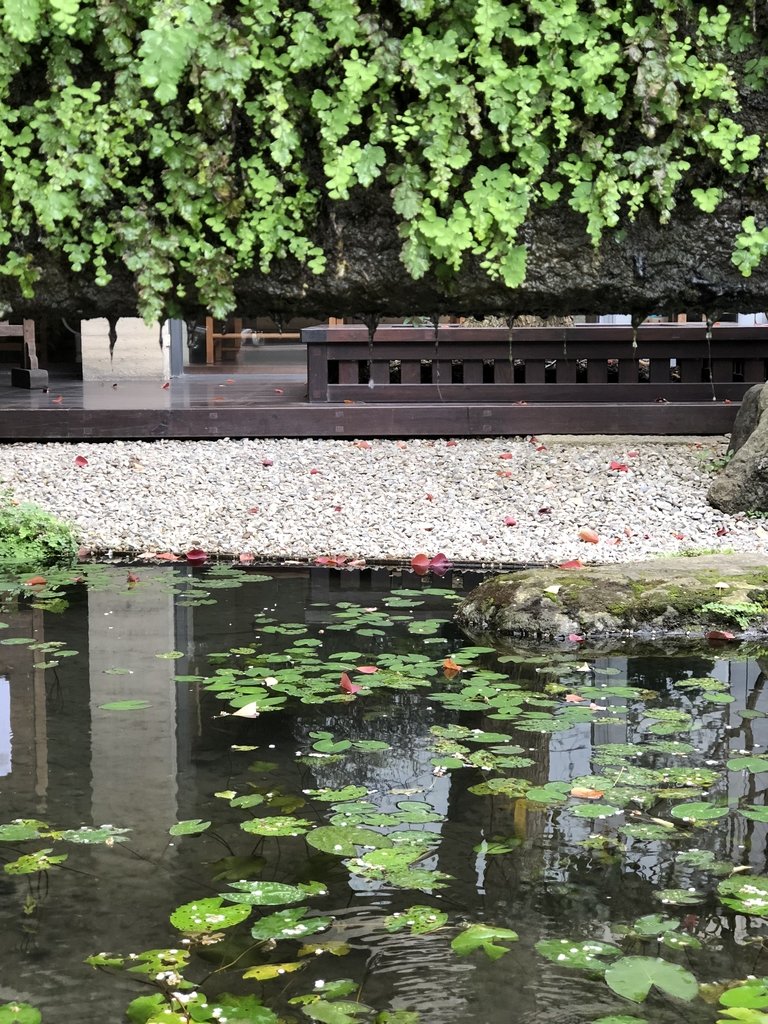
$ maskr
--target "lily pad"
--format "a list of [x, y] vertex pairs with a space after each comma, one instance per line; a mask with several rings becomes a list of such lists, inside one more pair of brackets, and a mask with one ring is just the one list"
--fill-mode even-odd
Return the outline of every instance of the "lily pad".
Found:
[[188, 934], [201, 934], [218, 931], [238, 924], [246, 919], [251, 913], [250, 907], [242, 905], [225, 905], [219, 896], [195, 901], [178, 907], [170, 916], [171, 925]]
[[540, 954], [552, 962], [565, 967], [585, 969], [602, 973], [607, 965], [598, 958], [603, 957], [614, 957], [621, 956], [622, 950], [614, 945], [594, 940], [574, 940], [564, 939], [539, 940], [535, 947]]
[[692, 1001], [698, 993], [698, 983], [693, 975], [680, 965], [671, 963], [660, 958], [640, 956], [627, 956], [611, 964], [605, 972], [606, 983], [616, 993], [635, 1002], [643, 1002], [654, 987], [669, 995], [685, 1001]]
[[386, 848], [391, 847], [392, 843], [387, 837], [370, 829], [347, 826], [336, 826], [331, 825], [317, 827], [307, 834], [306, 840], [309, 845], [325, 853], [345, 857], [352, 857], [357, 855], [357, 847]]
[[450, 947], [460, 956], [466, 956], [478, 949], [482, 949], [490, 959], [495, 960], [509, 952], [508, 947], [498, 944], [503, 941], [507, 943], [517, 941], [519, 937], [517, 933], [511, 929], [499, 928], [482, 924], [471, 924], [454, 938]]

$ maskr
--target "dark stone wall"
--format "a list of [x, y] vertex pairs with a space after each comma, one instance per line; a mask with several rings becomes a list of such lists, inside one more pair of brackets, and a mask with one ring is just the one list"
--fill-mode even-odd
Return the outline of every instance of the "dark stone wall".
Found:
[[[353, 317], [374, 312], [388, 315], [522, 313], [546, 315], [571, 313], [681, 311], [712, 313], [768, 310], [768, 261], [746, 279], [729, 260], [743, 218], [753, 213], [760, 227], [768, 217], [768, 202], [736, 194], [725, 200], [714, 214], [704, 214], [691, 207], [678, 207], [671, 223], [660, 226], [655, 212], [643, 212], [637, 220], [607, 234], [599, 247], [593, 247], [584, 231], [584, 218], [564, 206], [537, 212], [525, 229], [524, 239], [528, 249], [528, 278], [524, 287], [512, 291], [489, 279], [479, 266], [468, 262], [460, 273], [442, 281], [434, 274], [415, 282], [399, 262], [400, 243], [386, 192], [367, 191], [349, 202], [334, 204], [318, 227], [317, 236], [329, 254], [329, 270], [320, 278], [293, 262], [277, 263], [269, 275], [254, 272], [243, 275], [237, 283], [238, 311], [247, 315], [267, 314]], [[23, 299], [8, 278], [0, 278], [0, 300], [18, 316], [69, 315], [74, 316], [137, 315], [132, 275], [120, 265], [112, 267], [113, 279], [109, 286], [99, 289], [86, 273], [72, 274], [63, 258], [43, 250], [34, 254], [43, 274], [34, 299]], [[190, 317], [202, 313], [197, 297], [188, 286], [182, 312]]]

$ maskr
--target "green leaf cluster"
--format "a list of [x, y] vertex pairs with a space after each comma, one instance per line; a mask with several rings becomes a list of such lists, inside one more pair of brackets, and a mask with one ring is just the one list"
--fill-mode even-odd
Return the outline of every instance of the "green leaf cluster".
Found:
[[[765, 140], [746, 126], [740, 113], [740, 91], [764, 88], [766, 72], [749, 2], [711, 8], [688, 0], [581, 4], [574, 0], [385, 3], [381, 0], [140, 0], [3, 0], [0, 4], [0, 274], [15, 279], [23, 295], [34, 295], [38, 246], [61, 254], [71, 267], [105, 286], [118, 266], [128, 269], [147, 320], [170, 312], [190, 294], [220, 317], [234, 308], [237, 276], [290, 259], [315, 274], [347, 271], [343, 251], [332, 267], [318, 242], [320, 221], [362, 190], [388, 194], [397, 217], [403, 265], [415, 279], [430, 272], [449, 277], [470, 259], [512, 289], [526, 277], [525, 229], [534, 211], [560, 200], [581, 215], [593, 242], [649, 206], [666, 222], [680, 200], [689, 199], [705, 212], [715, 211], [727, 187], [757, 180]], [[747, 216], [732, 259], [747, 276], [767, 252], [766, 229]]]

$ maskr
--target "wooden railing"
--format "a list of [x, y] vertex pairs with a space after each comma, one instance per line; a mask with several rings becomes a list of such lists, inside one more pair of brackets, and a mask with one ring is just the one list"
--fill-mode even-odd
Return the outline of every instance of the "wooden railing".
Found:
[[389, 326], [378, 329], [371, 342], [364, 326], [316, 327], [301, 331], [307, 349], [309, 402], [425, 403], [618, 403], [739, 401], [749, 386], [766, 379], [768, 352], [768, 326], [715, 325], [708, 340], [705, 324], [659, 324], [639, 327], [634, 348], [632, 327], [601, 325], [518, 328], [441, 327], [436, 334], [432, 328]]

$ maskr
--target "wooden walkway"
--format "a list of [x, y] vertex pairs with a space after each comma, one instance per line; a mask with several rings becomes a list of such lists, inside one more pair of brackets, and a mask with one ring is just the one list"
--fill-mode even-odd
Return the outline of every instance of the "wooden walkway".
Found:
[[730, 431], [740, 402], [711, 402], [705, 421], [692, 427], [690, 402], [657, 404], [651, 387], [647, 403], [603, 403], [586, 408], [583, 402], [532, 403], [528, 404], [407, 402], [403, 403], [309, 403], [306, 398], [306, 385], [273, 377], [267, 382], [240, 374], [233, 384], [220, 384], [221, 377], [198, 376], [174, 379], [164, 391], [159, 381], [125, 381], [113, 387], [107, 382], [52, 381], [48, 393], [11, 388], [8, 374], [0, 376], [0, 441], [38, 440], [59, 441], [131, 439], [253, 437], [317, 437], [321, 438], [498, 436], [550, 433], [724, 434]]
[[630, 327], [520, 328], [510, 340], [506, 329], [440, 328], [439, 347], [430, 328], [383, 327], [370, 343], [366, 329], [358, 325], [304, 330], [309, 379], [304, 371], [304, 349], [297, 349], [288, 361], [259, 357], [259, 373], [194, 373], [169, 381], [129, 380], [89, 382], [51, 380], [48, 392], [11, 387], [9, 374], [0, 374], [0, 440], [83, 440], [250, 437], [317, 437], [321, 438], [497, 436], [546, 433], [719, 434], [730, 432], [743, 394], [752, 383], [765, 381], [768, 368], [768, 327], [715, 326], [707, 341], [703, 324], [640, 327], [635, 350]]

